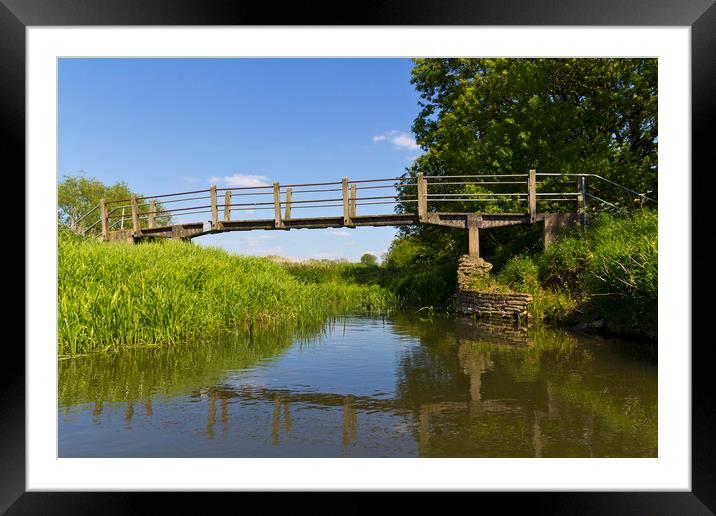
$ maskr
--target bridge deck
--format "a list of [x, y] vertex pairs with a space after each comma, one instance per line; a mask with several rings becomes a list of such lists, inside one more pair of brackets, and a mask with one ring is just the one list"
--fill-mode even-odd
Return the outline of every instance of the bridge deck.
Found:
[[[479, 229], [529, 223], [531, 218], [526, 214], [502, 213], [477, 214], [473, 213], [452, 213], [430, 213], [427, 218], [421, 221], [419, 215], [414, 213], [400, 214], [388, 214], [353, 216], [347, 224], [343, 217], [315, 217], [284, 219], [278, 225], [274, 219], [235, 220], [220, 222], [214, 227], [210, 221], [171, 225], [152, 228], [142, 228], [140, 238], [172, 238], [189, 239], [208, 234], [236, 231], [271, 230], [345, 228], [415, 225], [423, 223], [451, 227], [458, 229], [467, 229], [472, 225]], [[131, 238], [134, 233], [130, 230], [118, 230], [109, 232], [109, 240], [120, 240]], [[537, 220], [542, 220], [544, 214], [538, 214]]]

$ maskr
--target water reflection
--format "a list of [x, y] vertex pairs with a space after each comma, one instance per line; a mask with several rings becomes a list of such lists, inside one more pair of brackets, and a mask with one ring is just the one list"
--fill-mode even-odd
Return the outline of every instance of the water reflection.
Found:
[[[582, 336], [578, 339], [567, 332], [500, 327], [459, 319], [453, 325], [459, 368], [468, 380], [465, 402], [443, 401], [423, 403], [443, 390], [431, 382], [429, 389], [420, 389], [426, 382], [409, 382], [412, 377], [425, 373], [424, 365], [432, 362], [420, 356], [426, 353], [444, 362], [432, 369], [451, 369], [447, 363], [451, 358], [431, 336], [445, 329], [438, 323], [422, 330], [420, 347], [413, 350], [414, 356], [404, 361], [402, 371], [405, 380], [403, 396], [421, 404], [419, 438], [422, 456], [512, 456], [528, 457], [657, 456], [657, 428], [656, 359], [652, 352], [634, 361], [632, 343], [610, 339]], [[451, 380], [443, 387], [447, 392], [455, 382]]]
[[[323, 327], [298, 330], [287, 328], [167, 349], [138, 350], [105, 357], [93, 357], [59, 362], [60, 456], [361, 456], [508, 457], [624, 457], [657, 455], [656, 357], [638, 352], [631, 342], [572, 335], [565, 332], [442, 317], [422, 320], [409, 313], [396, 313], [386, 318], [352, 317], [333, 321]], [[139, 421], [134, 406], [145, 407]]]

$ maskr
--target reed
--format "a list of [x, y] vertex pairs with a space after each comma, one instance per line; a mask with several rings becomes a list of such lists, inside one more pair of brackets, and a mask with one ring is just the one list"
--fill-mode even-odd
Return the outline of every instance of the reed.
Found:
[[98, 352], [137, 346], [170, 344], [258, 325], [291, 321], [296, 327], [314, 324], [330, 315], [351, 311], [382, 312], [398, 304], [395, 295], [376, 285], [363, 285], [330, 274], [321, 281], [306, 281], [289, 273], [285, 267], [262, 258], [231, 255], [222, 250], [173, 241], [135, 245], [99, 242], [68, 237], [65, 232], [60, 232], [58, 256], [58, 350], [61, 355]]

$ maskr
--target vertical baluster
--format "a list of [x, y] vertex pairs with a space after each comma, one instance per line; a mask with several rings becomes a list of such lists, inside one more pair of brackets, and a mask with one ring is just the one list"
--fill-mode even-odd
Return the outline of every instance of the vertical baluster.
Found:
[[216, 184], [210, 187], [211, 209], [211, 225], [213, 230], [219, 229], [218, 211], [217, 190]]
[[287, 188], [286, 192], [285, 211], [285, 219], [288, 220], [291, 218], [291, 210], [292, 192], [292, 188]]
[[537, 216], [537, 209], [536, 186], [536, 169], [530, 169], [528, 179], [528, 195], [529, 217], [530, 223], [535, 223]]
[[133, 236], [138, 237], [142, 234], [141, 230], [138, 205], [136, 195], [131, 195], [131, 207], [133, 230]]
[[281, 217], [281, 211], [280, 190], [280, 186], [278, 182], [274, 182], [273, 185], [274, 202], [275, 218], [275, 228], [283, 228], [283, 223]]
[[101, 221], [102, 237], [104, 241], [109, 240], [109, 225], [108, 216], [107, 201], [103, 198], [100, 202], [100, 213]]
[[230, 221], [231, 213], [231, 204], [232, 192], [230, 191], [226, 191], [225, 195], [224, 204], [224, 222], [228, 222]]

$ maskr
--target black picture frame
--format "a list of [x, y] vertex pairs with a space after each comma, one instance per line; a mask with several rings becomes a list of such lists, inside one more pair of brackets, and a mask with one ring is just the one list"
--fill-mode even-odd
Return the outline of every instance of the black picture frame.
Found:
[[[691, 26], [692, 112], [692, 171], [708, 165], [716, 98], [716, 7], [713, 0], [576, 0], [483, 2], [463, 0], [448, 3], [419, 1], [367, 2], [345, 5], [339, 10], [333, 5], [294, 3], [278, 8], [272, 4], [221, 1], [155, 0], [0, 0], [0, 119], [6, 135], [3, 141], [3, 164], [6, 171], [25, 169], [25, 29], [29, 26], [146, 25], [430, 25], [675, 26]], [[586, 514], [708, 514], [716, 511], [715, 445], [712, 440], [716, 410], [711, 402], [709, 340], [695, 338], [708, 320], [708, 304], [695, 302], [714, 288], [711, 276], [716, 260], [707, 253], [708, 240], [695, 237], [708, 234], [709, 188], [692, 188], [692, 277], [700, 279], [692, 286], [692, 374], [692, 492], [472, 493], [468, 496], [490, 497], [504, 510], [522, 506], [534, 512]], [[25, 354], [13, 338], [7, 340], [2, 370], [0, 398], [0, 511], [10, 514], [103, 514], [108, 512], [141, 513], [148, 512], [147, 498], [157, 496], [149, 493], [25, 493]], [[367, 494], [351, 493], [352, 502], [341, 506], [341, 511], [362, 512], [373, 509]], [[172, 510], [169, 505], [178, 504], [186, 509], [186, 496], [175, 493], [170, 497], [162, 496], [163, 512]], [[27, 203], [28, 195], [19, 174], [8, 173], [20, 182], [10, 202]], [[9, 266], [16, 271], [26, 262], [24, 251], [11, 255]], [[424, 504], [422, 496], [415, 496], [410, 503]], [[15, 303], [16, 307], [31, 311], [32, 307]], [[25, 208], [18, 206], [13, 211], [21, 215]], [[691, 342], [668, 343], [688, 347]], [[464, 496], [454, 503], [465, 503]]]

